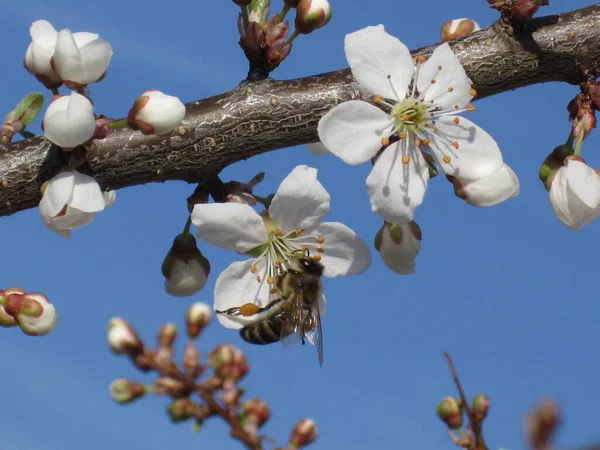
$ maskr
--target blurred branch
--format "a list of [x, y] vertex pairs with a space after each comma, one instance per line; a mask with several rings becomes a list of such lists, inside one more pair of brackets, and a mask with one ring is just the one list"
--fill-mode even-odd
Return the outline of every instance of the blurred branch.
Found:
[[[212, 178], [228, 165], [268, 151], [317, 141], [317, 124], [322, 115], [341, 102], [362, 97], [348, 68], [307, 78], [283, 81], [268, 79], [257, 82], [245, 82], [229, 92], [187, 104], [187, 116], [179, 132], [168, 137], [148, 136], [127, 129], [118, 131], [104, 139], [94, 141], [87, 155], [88, 171], [106, 189], [115, 189], [152, 182], [179, 180], [196, 183]], [[600, 3], [577, 11], [534, 19], [517, 33], [502, 20], [488, 28], [449, 42], [473, 83], [480, 98], [538, 83], [558, 81], [576, 85], [586, 80], [588, 75], [600, 73]], [[40, 199], [40, 185], [60, 169], [62, 164], [51, 150], [49, 142], [39, 136], [24, 141], [0, 146], [0, 215], [6, 215], [37, 206]], [[412, 51], [413, 55], [430, 55], [437, 44]]]

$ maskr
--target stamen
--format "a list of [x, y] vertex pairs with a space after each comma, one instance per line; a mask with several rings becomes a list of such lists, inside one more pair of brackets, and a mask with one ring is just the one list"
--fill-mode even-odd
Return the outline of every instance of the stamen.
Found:
[[405, 131], [403, 131], [399, 133], [399, 138], [402, 139], [406, 138], [407, 134]]
[[417, 58], [418, 62], [420, 63], [424, 63], [426, 60], [425, 56], [421, 55], [420, 54]]
[[269, 284], [273, 284], [275, 282], [275, 278], [273, 276], [269, 276], [268, 278], [267, 276], [267, 283]]
[[316, 238], [316, 240], [319, 244], [323, 244], [325, 242], [325, 238], [321, 236], [320, 236]]
[[320, 261], [321, 260], [321, 256], [317, 254], [318, 255], [314, 255], [313, 259], [316, 261]]
[[477, 91], [475, 89], [471, 88], [469, 91], [469, 94], [473, 97], [475, 97], [477, 95]]
[[325, 251], [325, 249], [321, 247], [318, 247], [317, 250], [319, 253], [324, 253]]
[[282, 259], [278, 257], [275, 261], [276, 266], [277, 265], [281, 265], [283, 262], [283, 260]]
[[460, 120], [459, 117], [455, 117], [453, 120], [453, 121], [455, 124], [459, 124]]
[[442, 66], [440, 65], [439, 64], [437, 68], [439, 72], [440, 71], [442, 70]]
[[389, 138], [382, 138], [381, 141], [382, 146], [387, 147], [390, 143]]
[[459, 106], [458, 105], [454, 105], [454, 109], [457, 110], [459, 110]]
[[281, 230], [277, 229], [274, 233], [275, 238], [276, 237], [280, 237], [282, 234]]
[[296, 236], [297, 236], [301, 235], [304, 230], [304, 229], [300, 227], [298, 228], [297, 228], [296, 232]]
[[409, 116], [405, 113], [401, 115], [402, 120], [406, 122], [409, 121]]
[[260, 275], [257, 275], [256, 279], [259, 283], [263, 280], [262, 279]]
[[472, 112], [475, 110], [475, 106], [471, 104], [470, 103], [467, 107], [467, 111]]
[[454, 88], [452, 87], [448, 87], [448, 92], [453, 92]]
[[373, 101], [376, 103], [382, 103], [383, 101], [383, 97], [380, 95], [374, 95], [373, 97]]
[[460, 148], [459, 147], [459, 143], [457, 141], [453, 141], [455, 142], [452, 142], [452, 146], [456, 149]]
[[410, 156], [408, 155], [403, 155], [402, 157], [402, 161], [404, 164], [408, 164], [410, 161]]
[[303, 245], [301, 248], [302, 251], [305, 252], [306, 252], [308, 248], [307, 247], [306, 245]]
[[444, 163], [450, 163], [451, 159], [451, 157], [447, 155], [444, 155], [443, 160]]
[[256, 265], [253, 265], [250, 270], [253, 274], [257, 272], [258, 269]]
[[278, 293], [278, 289], [276, 288], [272, 288], [269, 293], [272, 294], [276, 294]]
[[422, 141], [424, 145], [428, 146], [430, 144], [431, 140], [428, 138], [424, 138]]
[[431, 84], [435, 84], [436, 82], [435, 78], [434, 80], [433, 78], [431, 81]]

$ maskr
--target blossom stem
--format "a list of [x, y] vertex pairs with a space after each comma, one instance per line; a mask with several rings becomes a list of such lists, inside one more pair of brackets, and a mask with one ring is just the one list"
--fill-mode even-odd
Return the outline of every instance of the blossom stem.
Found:
[[57, 89], [59, 88], [54, 88], [50, 91], [52, 91], [53, 96], [59, 96], [60, 94], [59, 90]]
[[266, 209], [268, 209], [274, 196], [274, 194], [272, 194], [265, 198], [266, 197], [261, 197], [257, 195], [253, 194], [253, 195], [257, 202], [261, 203]]
[[[574, 155], [579, 156], [580, 154], [580, 149], [584, 136], [584, 130], [582, 129], [579, 134], [574, 150]], [[572, 138], [571, 141], [572, 143]]]
[[248, 32], [249, 19], [248, 6], [246, 5], [241, 7], [242, 12], [243, 28], [246, 33]]
[[299, 32], [296, 30], [294, 30], [293, 34], [287, 39], [284, 45], [288, 45], [292, 43], [295, 39], [295, 38], [299, 36]]
[[189, 234], [191, 225], [192, 223], [191, 215], [189, 215], [185, 225], [183, 233], [185, 234]]
[[119, 119], [121, 120], [116, 120], [108, 124], [108, 128], [111, 129], [116, 129], [127, 128], [128, 124], [127, 123], [127, 119]]
[[283, 21], [290, 9], [290, 8], [291, 7], [284, 3], [284, 5], [280, 13], [279, 14], [279, 21], [280, 23], [283, 22]]

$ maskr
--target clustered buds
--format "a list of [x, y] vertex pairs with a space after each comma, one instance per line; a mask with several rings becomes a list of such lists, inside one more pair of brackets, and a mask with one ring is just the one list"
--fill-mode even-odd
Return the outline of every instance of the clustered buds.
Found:
[[[250, 63], [251, 69], [251, 76], [264, 77], [278, 66], [290, 53], [292, 46], [292, 41], [300, 34], [307, 34], [326, 25], [331, 17], [331, 7], [327, 0], [284, 0], [283, 10], [269, 17], [270, 2], [260, 1], [254, 2], [238, 0], [233, 0], [242, 10], [238, 19], [238, 27], [240, 35], [239, 43]], [[284, 19], [291, 8], [296, 10], [295, 29], [292, 35], [288, 37], [289, 29], [289, 22]]]
[[422, 235], [420, 227], [414, 220], [409, 223], [400, 227], [391, 223], [385, 222], [376, 235], [374, 244], [386, 266], [396, 273], [401, 274], [410, 274], [415, 273], [415, 261], [421, 246]]
[[30, 336], [42, 336], [51, 332], [55, 327], [58, 321], [59, 316], [54, 307], [45, 295], [37, 292], [27, 293], [21, 288], [17, 287], [12, 287], [4, 290], [0, 290], [0, 326], [7, 327], [19, 326], [24, 333]]
[[[157, 334], [158, 345], [155, 351], [145, 346], [128, 322], [121, 318], [113, 318], [108, 324], [107, 337], [112, 353], [128, 355], [137, 368], [146, 372], [150, 370], [157, 372], [157, 378], [149, 385], [123, 378], [115, 379], [110, 386], [110, 394], [115, 403], [128, 404], [147, 394], [170, 397], [166, 413], [173, 423], [191, 420], [194, 431], [199, 431], [206, 417], [219, 416], [231, 425], [231, 435], [251, 448], [260, 448], [264, 437], [257, 432], [268, 420], [271, 412], [269, 406], [258, 397], [242, 401], [245, 390], [238, 383], [250, 369], [244, 353], [230, 344], [220, 344], [208, 354], [206, 363], [202, 361], [200, 352], [196, 348], [194, 340], [211, 320], [212, 310], [204, 303], [195, 303], [187, 311], [185, 320], [188, 338], [183, 355], [181, 369], [173, 358], [173, 349], [178, 333], [176, 325], [171, 323], [162, 324]], [[318, 436], [315, 422], [309, 419], [303, 419], [294, 426], [287, 449], [299, 449], [313, 442]], [[210, 374], [206, 379], [200, 380], [206, 373]], [[194, 393], [200, 398], [195, 400]]]
[[292, 448], [299, 449], [304, 447], [310, 444], [315, 441], [318, 437], [318, 430], [315, 421], [309, 418], [305, 418], [297, 422], [293, 429], [289, 442], [289, 446]]
[[196, 240], [194, 236], [187, 230], [175, 237], [173, 244], [166, 257], [162, 265], [162, 273], [165, 278], [165, 291], [173, 296], [182, 297], [190, 296], [200, 291], [206, 284], [210, 270], [210, 264], [198, 248]]
[[449, 20], [443, 23], [441, 29], [441, 42], [454, 39], [465, 36], [481, 29], [479, 25], [473, 20], [466, 18], [457, 19]]

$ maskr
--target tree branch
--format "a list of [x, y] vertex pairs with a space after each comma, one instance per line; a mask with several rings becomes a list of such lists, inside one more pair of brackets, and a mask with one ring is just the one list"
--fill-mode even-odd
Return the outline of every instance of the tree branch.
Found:
[[[271, 150], [318, 141], [316, 126], [322, 115], [341, 102], [362, 97], [348, 69], [305, 78], [283, 81], [268, 79], [257, 82], [245, 82], [229, 92], [187, 104], [186, 118], [179, 130], [167, 137], [147, 136], [128, 130], [120, 130], [104, 139], [94, 141], [87, 154], [88, 164], [84, 171], [94, 176], [104, 189], [117, 189], [134, 185], [171, 180], [198, 182], [212, 178], [228, 165]], [[600, 73], [600, 3], [592, 6], [563, 14], [535, 19], [517, 32], [501, 20], [483, 30], [450, 42], [481, 98], [537, 83], [556, 81], [578, 84], [585, 80], [588, 73]], [[0, 146], [0, 215], [7, 215], [36, 206], [40, 199], [40, 185], [61, 169], [62, 163], [48, 141], [39, 136], [12, 144]], [[429, 55], [438, 44], [412, 51], [413, 55]]]

